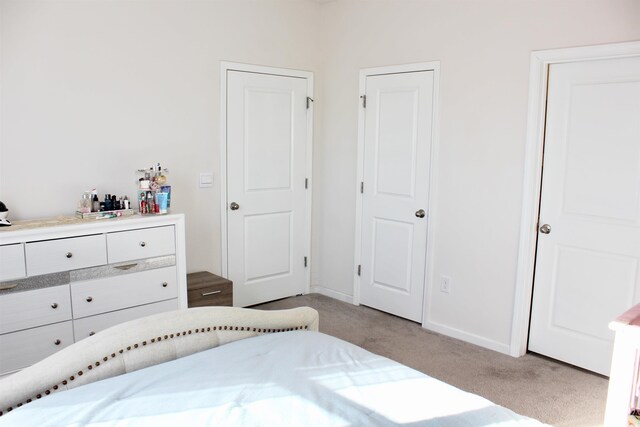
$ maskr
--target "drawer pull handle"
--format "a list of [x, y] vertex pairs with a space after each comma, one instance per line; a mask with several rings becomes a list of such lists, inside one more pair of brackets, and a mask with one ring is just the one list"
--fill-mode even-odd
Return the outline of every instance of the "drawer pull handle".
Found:
[[145, 247], [146, 246], [146, 242], [142, 241], [139, 243], [141, 247]]
[[68, 258], [68, 259], [72, 258], [73, 255], [72, 252], [67, 252], [66, 254], [66, 258]]
[[162, 284], [163, 285], [161, 286], [166, 288], [168, 285], [168, 283], [167, 282], [163, 282]]
[[57, 303], [53, 303], [52, 305], [51, 303], [51, 308], [56, 309], [58, 308], [58, 304]]
[[54, 343], [56, 346], [61, 344], [61, 340], [60, 339], [56, 339], [54, 342]]
[[89, 333], [89, 336], [92, 336], [96, 334], [94, 333], [96, 332], [92, 331]]
[[223, 291], [221, 290], [215, 290], [217, 291], [213, 291], [200, 294], [204, 297], [204, 296], [208, 296], [220, 293]]
[[92, 302], [93, 300], [94, 299], [90, 296], [86, 298], [87, 303], [88, 302]]
[[134, 263], [132, 264], [128, 264], [124, 265], [114, 266], [114, 268], [121, 270], [128, 270], [138, 265], [136, 264], [138, 263]]
[[16, 284], [0, 284], [0, 291], [12, 289], [18, 286], [17, 282]]

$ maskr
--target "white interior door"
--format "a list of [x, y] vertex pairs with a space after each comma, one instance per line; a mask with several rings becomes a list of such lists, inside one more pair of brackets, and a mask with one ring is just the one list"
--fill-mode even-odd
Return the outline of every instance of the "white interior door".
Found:
[[367, 76], [366, 81], [366, 100], [364, 134], [364, 176], [362, 202], [361, 268], [360, 303], [421, 323], [425, 277], [431, 142], [432, 136], [433, 98], [434, 71], [420, 71], [403, 73]]
[[640, 57], [557, 64], [551, 65], [549, 72], [547, 118], [537, 254], [528, 349], [608, 376], [611, 362], [613, 334], [608, 328], [608, 323], [634, 304], [640, 302], [640, 279], [637, 271], [640, 258]]
[[307, 132], [307, 80], [303, 78], [228, 70], [227, 79], [227, 253], [228, 275], [234, 284], [234, 306], [247, 306], [302, 293], [305, 289], [306, 247], [306, 196], [305, 192]]

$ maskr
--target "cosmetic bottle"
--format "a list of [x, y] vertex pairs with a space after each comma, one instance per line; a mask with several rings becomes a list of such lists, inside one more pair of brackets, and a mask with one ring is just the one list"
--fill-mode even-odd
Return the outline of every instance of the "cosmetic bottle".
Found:
[[99, 202], [97, 194], [93, 194], [92, 203], [92, 212], [96, 212], [100, 211], [100, 202]]
[[82, 199], [80, 205], [80, 212], [85, 213], [90, 213], [92, 207], [91, 192], [85, 191], [83, 194]]
[[155, 206], [153, 193], [150, 191], [149, 190], [146, 194], [147, 210], [148, 212], [146, 213], [154, 213], [155, 211]]
[[124, 204], [124, 209], [130, 209], [130, 202], [127, 196], [125, 194], [123, 202]]

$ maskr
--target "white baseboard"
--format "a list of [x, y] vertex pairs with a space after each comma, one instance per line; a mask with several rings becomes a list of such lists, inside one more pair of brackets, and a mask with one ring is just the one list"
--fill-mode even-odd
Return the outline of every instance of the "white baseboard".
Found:
[[490, 339], [441, 324], [427, 320], [422, 324], [423, 328], [457, 339], [495, 351], [511, 356], [509, 344], [495, 341]]
[[[485, 348], [505, 354], [510, 355], [510, 348], [509, 344], [499, 342], [474, 334], [470, 333], [438, 323], [426, 320], [421, 327], [429, 330]], [[349, 295], [318, 285], [311, 285], [310, 292], [324, 295], [334, 299], [353, 304], [353, 296]]]
[[349, 295], [318, 285], [313, 285], [309, 288], [311, 293], [317, 293], [348, 303], [353, 304], [353, 296]]

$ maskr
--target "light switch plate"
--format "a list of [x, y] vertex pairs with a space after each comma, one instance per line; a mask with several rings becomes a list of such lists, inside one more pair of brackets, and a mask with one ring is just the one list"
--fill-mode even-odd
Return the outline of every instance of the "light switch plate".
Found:
[[214, 186], [213, 185], [213, 173], [209, 172], [203, 172], [205, 173], [200, 173], [199, 184], [200, 188], [205, 188]]

